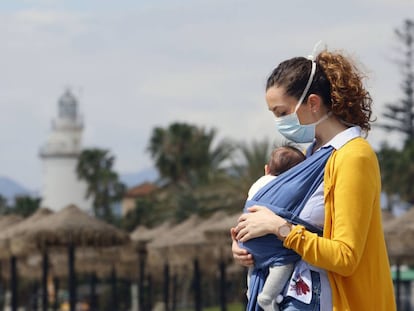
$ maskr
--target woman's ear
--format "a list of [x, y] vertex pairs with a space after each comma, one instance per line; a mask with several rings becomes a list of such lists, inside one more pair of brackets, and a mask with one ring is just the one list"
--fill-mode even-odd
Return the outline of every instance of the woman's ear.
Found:
[[310, 94], [308, 97], [307, 103], [308, 103], [310, 111], [313, 113], [315, 113], [320, 112], [320, 111], [322, 104], [322, 98], [318, 95], [314, 94]]

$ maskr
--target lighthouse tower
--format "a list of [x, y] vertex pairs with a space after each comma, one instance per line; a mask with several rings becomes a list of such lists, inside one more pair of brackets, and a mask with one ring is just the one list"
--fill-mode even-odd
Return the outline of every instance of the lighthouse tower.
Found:
[[83, 127], [83, 123], [78, 111], [78, 105], [77, 98], [67, 89], [58, 101], [58, 116], [52, 122], [52, 130], [46, 143], [40, 150], [40, 154], [43, 164], [43, 178], [42, 201], [41, 206], [57, 211], [65, 207], [70, 204], [74, 204], [86, 211], [92, 211], [92, 201], [85, 198], [87, 188], [86, 183], [77, 177], [76, 169], [78, 158], [81, 152], [81, 142]]

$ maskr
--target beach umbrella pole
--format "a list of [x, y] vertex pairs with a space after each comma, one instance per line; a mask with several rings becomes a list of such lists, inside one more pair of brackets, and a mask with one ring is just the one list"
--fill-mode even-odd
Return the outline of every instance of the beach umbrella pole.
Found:
[[59, 309], [59, 284], [59, 280], [56, 276], [53, 280], [54, 286], [54, 291], [55, 295], [54, 299], [53, 310], [56, 311]]
[[18, 306], [17, 287], [18, 289], [17, 268], [17, 260], [15, 256], [10, 257], [10, 264], [11, 284], [11, 311], [17, 311]]
[[112, 267], [111, 278], [112, 297], [112, 310], [117, 311], [118, 309], [118, 305], [117, 286], [117, 279], [116, 270], [114, 266]]
[[68, 269], [69, 274], [68, 281], [69, 295], [69, 299], [70, 311], [76, 311], [76, 303], [77, 299], [76, 294], [76, 285], [75, 264], [75, 248], [72, 242], [68, 247]]
[[193, 281], [194, 295], [194, 301], [195, 309], [196, 311], [200, 311], [202, 310], [201, 291], [201, 275], [200, 271], [199, 262], [197, 258], [195, 258], [193, 263], [194, 275]]
[[145, 301], [144, 296], [145, 290], [144, 292], [145, 274], [145, 269], [146, 251], [145, 246], [141, 246], [139, 250], [139, 301], [139, 310], [141, 311], [145, 310]]
[[176, 311], [177, 301], [177, 284], [178, 282], [177, 277], [178, 279], [177, 274], [174, 274], [172, 280], [172, 306], [171, 310], [174, 311]]
[[170, 281], [169, 264], [167, 261], [164, 265], [164, 300], [165, 310], [168, 311], [169, 311], [169, 293]]
[[396, 300], [397, 310], [400, 310], [401, 302], [401, 294], [400, 287], [401, 281], [400, 264], [401, 263], [397, 262], [396, 267], [396, 278], [395, 283], [396, 281]]
[[97, 279], [96, 274], [93, 272], [90, 277], [90, 310], [93, 311], [97, 311], [96, 287]]
[[[3, 302], [4, 302], [4, 294], [3, 281], [2, 277], [3, 273], [2, 274], [3, 270], [3, 262], [0, 258], [0, 300]], [[3, 303], [1, 303], [0, 306], [2, 309], [3, 307]]]
[[219, 264], [220, 278], [220, 287], [219, 285], [220, 291], [220, 310], [223, 311], [227, 311], [226, 300], [226, 265], [224, 261], [225, 260], [220, 260]]
[[148, 291], [147, 300], [147, 306], [146, 310], [150, 310], [154, 309], [152, 307], [153, 298], [152, 293], [153, 295], [153, 290], [152, 286], [153, 286], [152, 282], [152, 278], [151, 274], [148, 274], [147, 277], [147, 282], [148, 286], [147, 293]]
[[47, 311], [48, 309], [48, 292], [47, 287], [48, 273], [49, 259], [47, 251], [47, 249], [46, 248], [43, 252], [42, 269], [42, 309], [43, 311]]

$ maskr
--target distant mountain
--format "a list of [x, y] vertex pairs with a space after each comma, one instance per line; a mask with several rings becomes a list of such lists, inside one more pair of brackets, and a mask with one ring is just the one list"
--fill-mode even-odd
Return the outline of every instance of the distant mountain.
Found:
[[28, 190], [10, 178], [4, 176], [0, 176], [0, 195], [6, 198], [10, 201], [12, 201], [16, 196], [23, 195], [32, 195], [31, 191]]
[[159, 177], [158, 171], [154, 168], [148, 168], [143, 170], [136, 173], [130, 173], [120, 174], [120, 180], [129, 188], [136, 186], [145, 182], [155, 182]]

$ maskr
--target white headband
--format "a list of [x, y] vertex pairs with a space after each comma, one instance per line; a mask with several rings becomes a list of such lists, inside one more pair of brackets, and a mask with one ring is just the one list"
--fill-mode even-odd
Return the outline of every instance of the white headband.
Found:
[[295, 112], [297, 110], [303, 101], [313, 81], [314, 76], [316, 71], [316, 62], [313, 60], [311, 60], [312, 64], [311, 72], [307, 83], [305, 88], [296, 106]]
[[319, 47], [322, 43], [322, 40], [319, 40], [314, 46], [311, 54], [307, 56], [308, 59], [312, 61], [315, 61], [317, 55], [316, 54]]
[[316, 62], [315, 60], [316, 56], [316, 52], [319, 46], [322, 42], [322, 40], [319, 40], [314, 46], [311, 55], [308, 55], [307, 59], [308, 59], [312, 62], [312, 66], [310, 75], [308, 81], [304, 90], [299, 100], [297, 105], [295, 111], [297, 110], [303, 101], [313, 81], [314, 76], [316, 71]]

